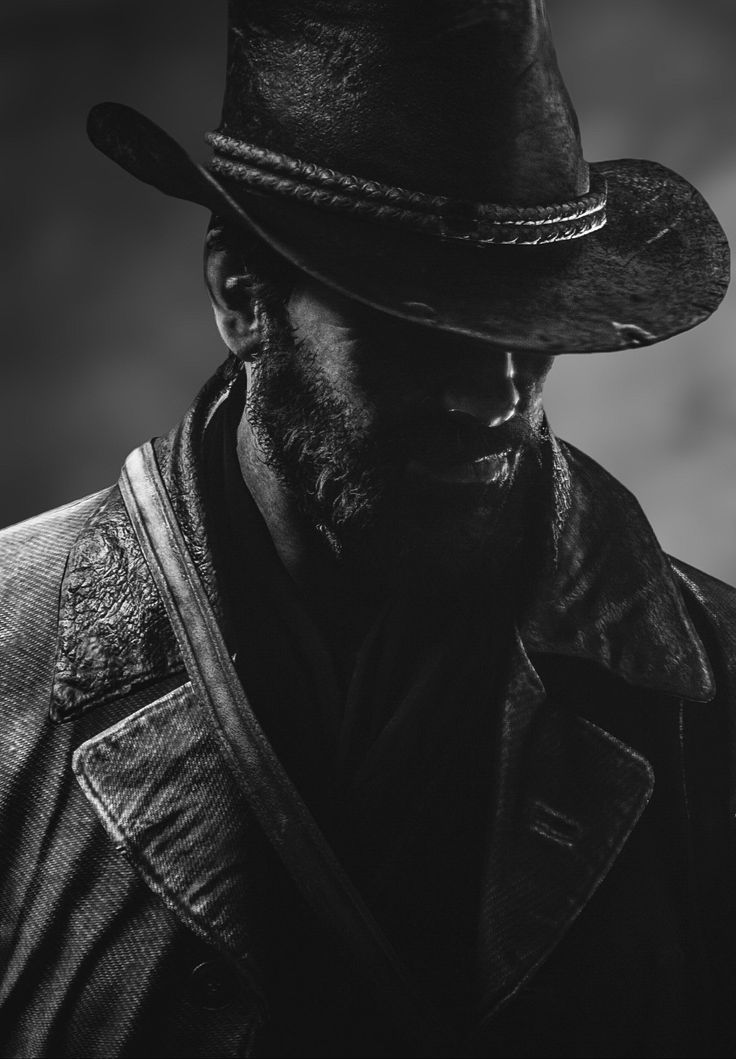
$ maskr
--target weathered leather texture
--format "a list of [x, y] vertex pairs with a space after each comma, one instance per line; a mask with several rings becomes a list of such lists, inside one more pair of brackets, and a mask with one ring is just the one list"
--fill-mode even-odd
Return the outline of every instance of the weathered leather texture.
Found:
[[[229, 772], [201, 704], [186, 681], [145, 572], [114, 489], [8, 530], [0, 538], [0, 688], [3, 766], [0, 775], [0, 1053], [13, 1057], [277, 1055], [285, 1034], [294, 1055], [409, 1055], [377, 1011], [365, 1009], [350, 970], [318, 931], [299, 956], [303, 1001], [291, 1012], [281, 1009], [277, 987], [263, 978], [264, 959], [277, 940], [283, 894], [266, 844]], [[492, 762], [494, 801], [479, 939], [483, 1001], [476, 1024], [466, 1028], [457, 1055], [579, 1056], [604, 1055], [682, 1056], [734, 1054], [733, 961], [736, 880], [729, 803], [729, 747], [733, 745], [736, 592], [698, 572], [665, 560], [634, 500], [591, 461], [563, 445], [573, 484], [573, 512], [558, 568], [542, 586], [518, 638], [500, 699], [501, 724]], [[198, 508], [197, 454], [212, 406], [229, 392], [227, 375], [216, 378], [179, 431], [159, 446], [167, 486], [178, 499], [177, 517], [207, 581], [206, 516]]]
[[[117, 487], [108, 492], [93, 514], [75, 551], [75, 561], [64, 581], [66, 605], [59, 621], [59, 639], [56, 674], [64, 690], [53, 702], [53, 717], [62, 720], [85, 709], [89, 689], [104, 683], [108, 686], [108, 700], [182, 669], [181, 659], [165, 615], [160, 606], [155, 587], [149, 577]], [[76, 631], [80, 622], [95, 630], [93, 643], [81, 642]], [[105, 570], [103, 581], [98, 581], [92, 571]]]
[[[78, 715], [91, 705], [101, 705], [100, 688], [109, 688], [105, 702], [183, 670], [183, 663], [166, 614], [143, 558], [117, 485], [107, 492], [83, 529], [63, 579], [64, 604], [59, 617], [59, 641], [51, 708], [54, 719], [61, 720]], [[206, 387], [180, 427], [156, 441], [157, 455], [170, 486], [172, 501], [186, 537], [187, 546], [198, 567], [212, 603], [219, 614], [214, 572], [205, 529], [206, 517], [196, 479], [193, 438], [201, 437], [213, 405], [224, 399], [235, 381], [234, 367], [228, 362]]]
[[350, 174], [468, 200], [539, 205], [568, 200], [587, 191], [587, 167], [582, 159], [577, 121], [559, 73], [542, 0], [517, 0], [513, 4], [441, 3], [411, 0], [398, 4], [375, 2], [300, 3], [289, 0], [232, 1], [230, 8], [229, 68], [223, 112], [223, 129], [258, 144]]
[[[104, 102], [91, 111], [88, 128], [93, 144], [132, 175], [172, 196], [198, 203], [241, 229], [249, 243], [265, 241], [283, 260], [331, 287], [392, 316], [485, 342], [498, 349], [547, 354], [623, 349], [654, 343], [698, 324], [717, 308], [728, 286], [729, 252], [725, 234], [702, 196], [683, 178], [655, 162], [623, 159], [587, 164], [583, 157], [577, 120], [557, 66], [544, 0], [401, 0], [231, 0], [227, 72], [221, 134], [246, 145], [247, 164], [217, 155], [210, 169], [200, 168], [172, 138], [132, 108]], [[479, 204], [532, 207], [556, 216], [558, 204], [576, 202], [590, 187], [608, 187], [605, 225], [573, 238], [547, 242], [548, 237], [573, 234], [563, 221], [548, 232], [528, 231], [521, 241], [540, 240], [540, 245], [513, 245], [519, 234], [502, 233], [512, 245], [479, 244], [472, 220]], [[416, 192], [448, 200], [430, 207], [435, 219], [426, 232], [427, 214], [416, 215]]]

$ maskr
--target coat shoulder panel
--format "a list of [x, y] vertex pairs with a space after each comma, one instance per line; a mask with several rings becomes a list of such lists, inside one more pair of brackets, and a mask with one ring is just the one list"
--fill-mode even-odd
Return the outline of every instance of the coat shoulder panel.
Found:
[[47, 699], [57, 632], [60, 587], [69, 551], [84, 525], [109, 494], [109, 490], [103, 490], [0, 531], [0, 695], [4, 698], [19, 691], [27, 699], [42, 680]]
[[91, 514], [98, 509], [112, 489], [105, 489], [38, 515], [0, 530], [0, 592], [3, 599], [7, 598], [6, 593], [16, 585], [23, 589], [30, 578], [36, 579], [46, 563], [60, 559], [64, 562], [71, 546]]

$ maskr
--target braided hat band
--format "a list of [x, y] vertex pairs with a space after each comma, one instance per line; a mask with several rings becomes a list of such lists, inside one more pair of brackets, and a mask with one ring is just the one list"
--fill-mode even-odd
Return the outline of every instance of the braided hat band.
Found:
[[318, 207], [403, 226], [450, 239], [467, 241], [482, 245], [539, 245], [576, 239], [598, 230], [606, 224], [607, 191], [605, 181], [592, 172], [590, 192], [566, 203], [536, 207], [519, 207], [486, 203], [476, 203], [399, 188], [347, 174], [296, 159], [213, 131], [205, 139], [216, 150], [209, 167], [216, 174], [246, 184], [254, 189], [291, 197]]

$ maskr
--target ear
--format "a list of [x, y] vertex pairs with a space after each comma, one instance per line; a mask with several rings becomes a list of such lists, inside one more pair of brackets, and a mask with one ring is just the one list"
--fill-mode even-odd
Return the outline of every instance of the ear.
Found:
[[258, 351], [261, 338], [260, 320], [253, 295], [251, 280], [238, 249], [222, 237], [222, 230], [210, 228], [205, 245], [205, 278], [219, 332], [225, 344], [236, 356], [245, 361], [251, 360]]

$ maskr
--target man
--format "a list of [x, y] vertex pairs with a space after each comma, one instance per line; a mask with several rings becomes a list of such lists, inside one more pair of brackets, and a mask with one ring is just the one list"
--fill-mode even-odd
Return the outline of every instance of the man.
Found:
[[224, 117], [209, 170], [198, 169], [160, 130], [127, 108], [104, 104], [90, 116], [92, 141], [139, 177], [212, 210], [205, 266], [217, 324], [230, 355], [176, 431], [130, 456], [117, 487], [7, 531], [3, 537], [3, 964], [0, 1038], [4, 1055], [520, 1055], [730, 1055], [734, 1046], [734, 886], [731, 753], [735, 599], [731, 589], [664, 556], [634, 499], [594, 463], [549, 433], [540, 397], [554, 354], [647, 345], [703, 321], [720, 301], [728, 278], [725, 239], [706, 203], [684, 180], [650, 162], [584, 163], [573, 111], [559, 76], [542, 1], [397, 3], [233, 3]]

